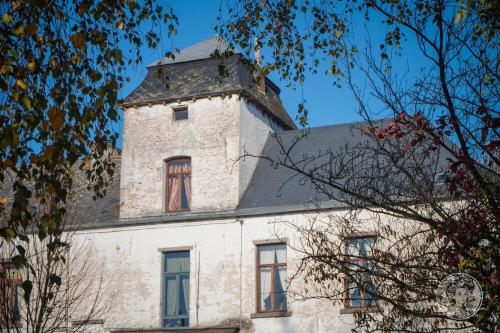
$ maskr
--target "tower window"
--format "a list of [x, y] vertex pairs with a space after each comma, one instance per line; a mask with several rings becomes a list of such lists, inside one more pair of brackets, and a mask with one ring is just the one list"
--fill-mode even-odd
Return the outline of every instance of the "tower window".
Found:
[[180, 105], [172, 107], [174, 116], [174, 121], [185, 120], [189, 119], [188, 118], [188, 109], [187, 105]]
[[174, 211], [189, 210], [191, 205], [191, 160], [188, 158], [183, 158], [172, 160], [167, 162], [166, 169], [166, 211]]

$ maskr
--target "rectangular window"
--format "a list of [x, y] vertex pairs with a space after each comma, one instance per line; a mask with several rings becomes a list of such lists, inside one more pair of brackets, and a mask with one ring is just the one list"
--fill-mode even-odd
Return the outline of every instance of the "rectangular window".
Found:
[[163, 283], [164, 296], [163, 303], [163, 327], [189, 327], [189, 297], [190, 255], [189, 251], [174, 251], [172, 252], [164, 252]]
[[257, 312], [274, 312], [278, 311], [283, 312], [287, 310], [286, 283], [286, 275], [287, 271], [286, 258], [286, 244], [268, 244], [264, 245], [258, 245], [257, 250]]
[[188, 158], [182, 158], [169, 161], [166, 166], [167, 170], [166, 181], [167, 188], [166, 209], [168, 211], [174, 211], [189, 210], [191, 205], [191, 160]]
[[188, 109], [187, 105], [180, 105], [178, 106], [172, 107], [174, 115], [174, 121], [185, 120], [189, 119], [188, 118]]
[[22, 279], [19, 270], [13, 265], [9, 263], [0, 263], [0, 327], [10, 328], [19, 327], [21, 318], [20, 316], [19, 301], [19, 290]]
[[346, 274], [346, 286], [347, 288], [346, 307], [352, 308], [359, 307], [368, 307], [377, 305], [377, 294], [370, 273], [373, 268], [373, 264], [370, 258], [372, 255], [372, 248], [376, 238], [372, 236], [368, 237], [358, 237], [348, 238], [346, 241], [346, 261], [350, 262], [349, 269], [349, 274]]

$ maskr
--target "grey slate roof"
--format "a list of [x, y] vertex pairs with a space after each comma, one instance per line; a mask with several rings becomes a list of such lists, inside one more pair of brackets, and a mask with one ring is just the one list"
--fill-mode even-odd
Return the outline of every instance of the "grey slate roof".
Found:
[[[71, 220], [81, 228], [97, 228], [156, 223], [173, 223], [198, 220], [217, 219], [234, 219], [239, 217], [272, 214], [280, 214], [305, 211], [309, 209], [319, 207], [331, 209], [342, 208], [344, 205], [317, 191], [316, 187], [307, 180], [297, 175], [292, 170], [271, 164], [268, 160], [260, 158], [250, 183], [237, 208], [232, 211], [198, 212], [189, 212], [146, 217], [134, 219], [119, 219], [120, 191], [120, 155], [116, 154], [114, 160], [116, 165], [115, 174], [104, 198], [93, 200], [91, 192], [86, 190], [85, 183], [81, 174], [75, 179], [75, 191], [77, 195], [75, 202], [70, 209], [72, 213]], [[307, 136], [300, 140], [293, 149], [291, 154], [296, 160], [330, 150], [334, 152], [341, 151], [347, 146], [352, 147], [369, 143], [368, 138], [360, 133], [367, 123], [353, 123], [311, 128]], [[281, 155], [278, 143], [275, 137], [270, 136], [263, 149], [261, 156], [280, 159]], [[300, 130], [289, 130], [281, 133], [279, 137], [285, 147], [289, 147], [292, 142], [304, 132]], [[451, 155], [443, 154], [438, 157], [438, 167], [446, 168], [448, 164], [447, 158]], [[9, 196], [9, 183], [7, 182], [0, 191], [0, 195]]]
[[[237, 209], [244, 210], [254, 208], [275, 207], [302, 205], [313, 207], [333, 201], [335, 207], [345, 205], [334, 201], [338, 198], [345, 198], [344, 194], [337, 190], [328, 187], [329, 196], [319, 191], [317, 187], [311, 183], [309, 179], [298, 174], [293, 170], [276, 164], [266, 159], [259, 159], [258, 163], [250, 183]], [[312, 128], [310, 128], [306, 137], [301, 138], [290, 152], [291, 159], [299, 165], [303, 165], [304, 170], [321, 167], [322, 163], [328, 163], [328, 151], [338, 153], [345, 152], [348, 146], [350, 152], [355, 147], [373, 147], [373, 143], [362, 131], [367, 126], [366, 122], [352, 123]], [[281, 145], [276, 138], [270, 136], [260, 156], [269, 158], [273, 161], [283, 161], [284, 157], [281, 147], [289, 148], [297, 138], [304, 132], [300, 130], [289, 130], [278, 135]], [[442, 152], [430, 157], [429, 164], [440, 170], [447, 170], [449, 153]], [[384, 173], [390, 174], [394, 177], [400, 174], [397, 170], [392, 171], [381, 168], [375, 171], [374, 177], [383, 177]], [[377, 127], [382, 128], [386, 126], [390, 120], [381, 120], [376, 123]], [[359, 158], [361, 162], [371, 158], [367, 154]], [[353, 169], [361, 168], [361, 163], [354, 163]], [[363, 165], [366, 171], [371, 165]], [[301, 163], [302, 159], [308, 163]], [[355, 174], [350, 179], [356, 178]], [[350, 170], [351, 173], [357, 170]]]
[[[143, 82], [128, 96], [122, 104], [125, 107], [135, 105], [145, 105], [165, 102], [166, 103], [210, 96], [234, 94], [238, 94], [250, 100], [259, 106], [270, 116], [283, 125], [284, 129], [292, 129], [296, 128], [294, 121], [290, 118], [279, 97], [279, 90], [270, 80], [266, 78], [266, 92], [264, 93], [257, 89], [252, 75], [244, 64], [239, 54], [234, 54], [218, 59], [213, 59], [209, 56], [220, 43], [212, 38], [208, 40], [182, 51], [175, 61], [162, 60], [149, 66], [147, 75]], [[224, 76], [219, 72], [223, 68]]]
[[92, 224], [105, 221], [113, 221], [119, 219], [120, 196], [120, 184], [121, 154], [117, 152], [113, 157], [115, 167], [113, 176], [106, 190], [106, 195], [102, 198], [93, 199], [93, 193], [86, 188], [87, 183], [83, 174], [79, 172], [74, 183], [74, 187], [75, 196], [70, 205], [68, 211], [68, 217], [71, 223], [81, 225]]
[[[102, 198], [93, 199], [93, 193], [87, 189], [87, 183], [85, 175], [83, 171], [76, 169], [73, 178], [73, 186], [71, 191], [74, 195], [71, 196], [66, 206], [68, 213], [66, 217], [68, 224], [79, 225], [86, 225], [101, 222], [108, 222], [120, 219], [119, 218], [120, 190], [120, 178], [121, 156], [117, 151], [112, 158], [115, 164], [115, 169], [114, 174], [106, 191], [106, 195]], [[13, 173], [12, 176], [7, 176], [2, 185], [0, 182], [0, 196], [6, 196], [9, 204], [13, 197]], [[1, 225], [3, 221], [0, 221], [0, 227]]]
[[217, 49], [221, 53], [231, 50], [228, 44], [222, 39], [218, 36], [213, 36], [208, 39], [184, 49], [179, 53], [175, 55], [175, 59], [167, 58], [162, 59], [155, 62], [149, 65], [148, 67], [152, 67], [169, 64], [185, 62], [209, 58]]

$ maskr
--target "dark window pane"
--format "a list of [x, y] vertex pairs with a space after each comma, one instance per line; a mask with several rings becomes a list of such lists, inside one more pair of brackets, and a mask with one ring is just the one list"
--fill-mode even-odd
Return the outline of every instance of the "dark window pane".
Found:
[[174, 114], [174, 118], [176, 121], [179, 120], [184, 120], [188, 119], [188, 112], [187, 110], [184, 110], [180, 111], [175, 111]]
[[179, 315], [188, 315], [189, 313], [189, 275], [184, 274], [180, 277], [179, 290], [180, 290], [179, 295]]
[[182, 178], [181, 191], [181, 209], [189, 209], [188, 199], [187, 196], [186, 181], [188, 181], [186, 176], [183, 176]]
[[164, 327], [188, 327], [189, 325], [189, 319], [187, 318], [173, 318], [171, 319], [164, 319], [163, 323], [164, 325]]
[[18, 296], [18, 287], [16, 286], [14, 291], [13, 310], [13, 317], [14, 321], [20, 321], [21, 319], [19, 308]]
[[361, 306], [361, 294], [359, 288], [352, 286], [349, 290], [349, 294], [350, 306], [356, 307], [357, 306]]

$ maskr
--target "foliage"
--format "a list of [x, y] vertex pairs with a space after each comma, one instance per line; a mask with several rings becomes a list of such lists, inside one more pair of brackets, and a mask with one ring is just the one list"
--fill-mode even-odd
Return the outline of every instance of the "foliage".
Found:
[[[320, 152], [313, 156], [295, 157], [291, 148], [299, 143], [280, 142], [282, 149], [281, 157], [271, 159], [275, 164], [292, 169], [315, 185], [320, 193], [349, 205], [353, 211], [368, 210], [387, 216], [414, 221], [426, 231], [417, 235], [428, 237], [437, 255], [422, 255], [422, 271], [435, 267], [432, 273], [464, 271], [478, 279], [485, 293], [483, 309], [467, 323], [483, 331], [491, 331], [498, 323], [500, 281], [499, 182], [500, 159], [499, 154], [498, 26], [498, 4], [494, 1], [377, 1], [264, 1], [232, 1], [228, 7], [228, 15], [220, 17], [218, 29], [231, 43], [251, 53], [253, 39], [258, 37], [258, 46], [271, 55], [261, 67], [262, 71], [276, 70], [283, 80], [302, 84], [310, 72], [315, 73], [326, 65], [335, 85], [347, 85], [358, 103], [358, 112], [366, 121], [360, 132], [369, 142], [367, 146], [351, 147], [345, 152]], [[418, 311], [401, 301], [408, 290], [407, 283], [394, 283], [390, 298], [385, 300], [391, 310], [380, 318], [361, 316], [356, 323], [371, 330], [412, 330], [412, 323], [422, 322], [421, 330], [437, 331], [447, 324], [425, 311]], [[305, 269], [306, 273], [327, 285], [351, 267], [341, 260], [342, 251], [324, 255], [333, 260], [320, 262], [334, 271], [333, 275], [318, 275], [314, 269]], [[383, 30], [382, 42], [375, 44], [369, 34], [359, 35], [361, 20], [370, 28]], [[405, 273], [406, 259], [393, 266], [397, 273], [417, 284], [417, 276]], [[409, 53], [419, 55], [418, 70], [403, 65]], [[299, 121], [307, 125], [307, 108], [299, 104]], [[391, 240], [396, 243], [405, 241], [409, 244], [418, 240], [415, 235]], [[374, 118], [382, 114], [393, 121], [375, 123]], [[317, 233], [311, 244], [319, 247], [322, 236]], [[444, 167], [438, 161], [440, 155], [448, 161]], [[307, 135], [296, 139], [307, 140]], [[398, 324], [393, 320], [399, 316]]]
[[[66, 331], [75, 333], [88, 331], [90, 325], [98, 325], [105, 317], [110, 307], [114, 297], [114, 280], [113, 275], [105, 277], [101, 262], [96, 261], [95, 256], [88, 242], [75, 236], [69, 228], [68, 220], [65, 216], [62, 225], [65, 234], [58, 236], [62, 241], [72, 247], [59, 247], [54, 250], [49, 250], [48, 244], [52, 242], [55, 236], [50, 235], [41, 241], [36, 235], [30, 235], [30, 242], [25, 244], [25, 257], [28, 265], [17, 268], [2, 261], [3, 268], [9, 268], [0, 272], [1, 287], [0, 292], [0, 331], [46, 333]], [[11, 242], [1, 239], [0, 244], [0, 254], [2, 258], [9, 258], [18, 252]], [[30, 280], [30, 294], [24, 294], [20, 292], [21, 286]], [[69, 210], [73, 209], [79, 206], [72, 206]]]
[[[4, 192], [12, 191], [12, 201], [0, 196], [0, 210], [8, 211], [6, 223], [1, 225], [0, 236], [7, 241], [20, 240], [17, 253], [11, 260], [17, 265], [26, 264], [24, 242], [28, 242], [27, 232], [35, 231], [41, 241], [49, 236], [48, 249], [53, 252], [66, 244], [59, 238], [61, 221], [67, 211], [65, 207], [72, 184], [71, 171], [76, 166], [84, 170], [96, 196], [103, 196], [109, 178], [113, 173], [113, 164], [109, 157], [109, 149], [114, 148], [118, 135], [112, 128], [118, 120], [118, 92], [127, 78], [123, 67], [141, 62], [141, 47], [145, 45], [152, 48], [158, 46], [162, 30], [166, 29], [169, 36], [174, 33], [177, 19], [170, 9], [154, 1], [117, 0], [104, 2], [84, 0], [38, 1], [10, 1], [0, 1], [0, 184], [5, 183], [7, 177], [14, 179], [12, 189], [2, 186]], [[35, 220], [30, 207], [33, 202], [46, 208], [44, 215]]]

